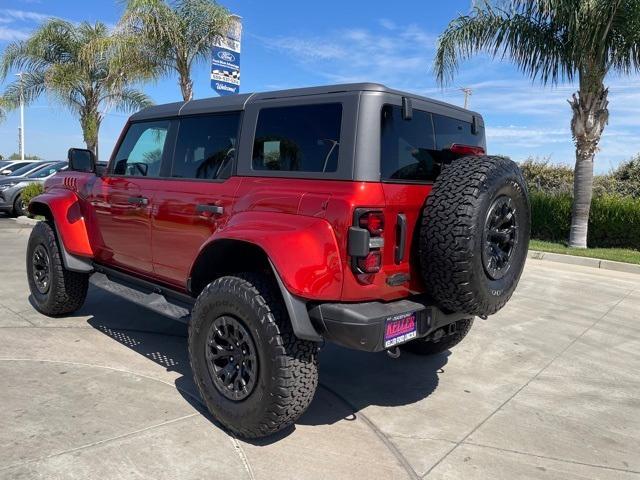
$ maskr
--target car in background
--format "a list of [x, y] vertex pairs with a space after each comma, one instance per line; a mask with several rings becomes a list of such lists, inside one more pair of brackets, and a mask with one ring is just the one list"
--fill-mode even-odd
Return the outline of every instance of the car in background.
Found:
[[35, 161], [37, 162], [32, 162], [19, 168], [18, 168], [11, 173], [0, 178], [13, 178], [24, 177], [35, 171], [52, 164], [57, 163], [57, 161]]
[[65, 169], [68, 165], [68, 161], [59, 161], [54, 163], [45, 165], [23, 177], [12, 178], [11, 176], [0, 178], [0, 211], [6, 212], [15, 216], [21, 216], [26, 214], [27, 210], [27, 204], [22, 200], [21, 193], [24, 188], [31, 183], [42, 183], [59, 171]]
[[0, 179], [2, 175], [3, 176], [9, 175], [18, 169], [24, 166], [35, 163], [39, 162], [39, 160], [6, 160], [4, 161], [0, 161]]

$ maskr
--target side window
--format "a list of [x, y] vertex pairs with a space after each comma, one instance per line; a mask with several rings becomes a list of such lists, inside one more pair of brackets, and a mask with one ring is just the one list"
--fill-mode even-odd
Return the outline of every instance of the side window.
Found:
[[434, 114], [433, 119], [436, 136], [436, 141], [437, 149], [441, 150], [450, 148], [452, 144], [459, 144], [473, 146], [477, 146], [481, 145], [483, 135], [479, 134], [473, 134], [471, 130], [471, 123], [441, 115]]
[[228, 178], [231, 173], [235, 156], [240, 116], [238, 112], [232, 113], [193, 117], [180, 120], [178, 135], [171, 175], [172, 177], [194, 179], [209, 179]]
[[164, 152], [167, 135], [170, 124], [169, 120], [134, 123], [129, 128], [115, 158], [115, 164], [112, 172], [117, 175], [152, 177], [159, 176], [162, 159]]
[[384, 180], [434, 181], [440, 172], [440, 164], [436, 159], [432, 120], [430, 113], [414, 109], [411, 121], [402, 118], [401, 106], [385, 105], [382, 110], [381, 129], [381, 175]]
[[338, 165], [342, 111], [342, 105], [338, 103], [266, 108], [259, 111], [253, 149], [253, 170], [265, 170], [311, 172], [336, 172]]

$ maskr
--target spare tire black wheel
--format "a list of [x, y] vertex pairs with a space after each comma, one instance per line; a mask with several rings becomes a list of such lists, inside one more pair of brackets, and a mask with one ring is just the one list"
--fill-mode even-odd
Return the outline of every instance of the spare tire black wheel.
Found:
[[419, 253], [422, 274], [428, 291], [440, 307], [446, 310], [481, 316], [494, 314], [504, 306], [516, 288], [526, 260], [530, 230], [530, 205], [525, 181], [517, 164], [508, 158], [492, 156], [471, 156], [457, 159], [444, 166], [427, 199], [420, 228]]

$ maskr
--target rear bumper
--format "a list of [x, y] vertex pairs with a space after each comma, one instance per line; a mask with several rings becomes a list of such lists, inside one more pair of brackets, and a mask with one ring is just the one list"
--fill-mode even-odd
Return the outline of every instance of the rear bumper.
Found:
[[[417, 296], [408, 299], [385, 303], [381, 302], [349, 303], [327, 303], [318, 305], [310, 309], [309, 316], [319, 328], [323, 337], [328, 340], [348, 348], [372, 352], [381, 351], [407, 342], [413, 339], [426, 337], [437, 330], [449, 326], [462, 319], [469, 318], [469, 314], [459, 313], [446, 314], [436, 307], [428, 303], [424, 297]], [[410, 321], [415, 320], [415, 328], [405, 335], [400, 335], [391, 339], [387, 328], [389, 324], [406, 318]], [[398, 333], [402, 333], [401, 325]]]

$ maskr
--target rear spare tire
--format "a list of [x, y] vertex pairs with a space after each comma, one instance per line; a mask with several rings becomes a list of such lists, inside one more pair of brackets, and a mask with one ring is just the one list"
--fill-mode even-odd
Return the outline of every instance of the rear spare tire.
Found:
[[426, 201], [420, 228], [419, 253], [422, 274], [428, 291], [440, 307], [446, 310], [482, 316], [494, 314], [504, 306], [514, 292], [523, 269], [527, 254], [530, 229], [530, 208], [526, 184], [518, 166], [508, 158], [489, 156], [471, 156], [455, 160], [444, 167]]

